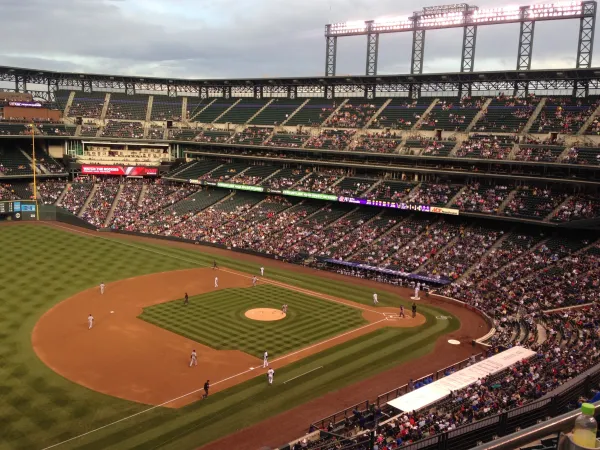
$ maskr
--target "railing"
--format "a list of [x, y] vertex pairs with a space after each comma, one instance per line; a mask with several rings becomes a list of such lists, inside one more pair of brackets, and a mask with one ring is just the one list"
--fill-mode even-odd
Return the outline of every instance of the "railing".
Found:
[[[511, 450], [527, 444], [536, 439], [550, 435], [554, 432], [570, 430], [577, 412], [571, 412], [555, 421], [551, 419], [570, 410], [576, 406], [580, 397], [588, 395], [600, 385], [600, 363], [559, 388], [554, 392], [540, 399], [509, 411], [494, 415], [460, 427], [451, 431], [417, 441], [413, 444], [403, 446], [402, 450], [468, 450], [479, 444], [476, 450]], [[532, 431], [520, 431], [531, 426], [536, 426]], [[600, 401], [595, 412], [600, 413]], [[499, 439], [503, 436], [508, 436], [504, 439]], [[388, 395], [384, 393], [381, 397]]]

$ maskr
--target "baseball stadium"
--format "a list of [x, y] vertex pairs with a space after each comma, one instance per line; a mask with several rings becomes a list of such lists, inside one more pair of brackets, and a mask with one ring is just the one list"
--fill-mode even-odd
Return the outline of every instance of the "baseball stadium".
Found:
[[[0, 449], [354, 450], [579, 449], [569, 434], [583, 403], [591, 403], [600, 416], [600, 69], [592, 65], [597, 2], [575, 1], [488, 8], [465, 4], [427, 6], [404, 17], [331, 23], [325, 26], [324, 74], [315, 77], [191, 79], [52, 71], [41, 68], [0, 67]], [[532, 69], [535, 24], [577, 22], [575, 67]], [[511, 23], [519, 37], [508, 69], [477, 72], [475, 65], [478, 29]], [[456, 55], [456, 72], [426, 73], [426, 35], [448, 29], [462, 31], [461, 55]], [[391, 34], [411, 36], [410, 71], [405, 74], [378, 74], [380, 40]], [[338, 75], [338, 40], [354, 37], [367, 42], [364, 75]], [[284, 52], [272, 58], [293, 58]]]

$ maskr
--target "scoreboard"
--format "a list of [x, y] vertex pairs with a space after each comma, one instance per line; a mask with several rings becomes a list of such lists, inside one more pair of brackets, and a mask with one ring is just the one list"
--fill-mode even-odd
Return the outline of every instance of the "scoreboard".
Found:
[[37, 206], [34, 201], [0, 201], [0, 219], [5, 220], [36, 220], [36, 210]]

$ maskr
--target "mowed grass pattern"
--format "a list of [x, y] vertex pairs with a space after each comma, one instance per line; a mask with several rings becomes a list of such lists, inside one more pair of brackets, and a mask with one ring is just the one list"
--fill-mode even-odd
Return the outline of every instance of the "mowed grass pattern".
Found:
[[[26, 449], [39, 450], [75, 437], [55, 449], [171, 449], [184, 450], [197, 448], [206, 443], [323, 395], [430, 352], [437, 338], [458, 328], [457, 319], [435, 321], [435, 315], [449, 315], [435, 308], [419, 307], [428, 320], [425, 325], [412, 329], [383, 329], [360, 337], [277, 370], [275, 385], [269, 389], [263, 377], [253, 379], [181, 409], [157, 408], [125, 420], [130, 415], [145, 411], [147, 407], [94, 392], [60, 377], [38, 359], [31, 346], [31, 333], [38, 318], [56, 303], [84, 289], [97, 286], [100, 281], [108, 282], [145, 274], [194, 267], [209, 267], [214, 259], [222, 266], [254, 274], [258, 273], [259, 265], [233, 258], [218, 257], [200, 252], [201, 247], [187, 249], [114, 239], [109, 235], [100, 238], [71, 233], [47, 227], [22, 224], [0, 228], [0, 368], [0, 450]], [[372, 290], [353, 284], [351, 279], [339, 281], [273, 268], [265, 260], [266, 276], [292, 285], [370, 305]], [[380, 304], [391, 306], [410, 303], [391, 294], [380, 292]], [[320, 366], [324, 367], [284, 386], [283, 381]], [[306, 417], [306, 426], [319, 417]], [[336, 317], [326, 317], [334, 325]], [[204, 380], [199, 380], [198, 389]]]
[[[354, 308], [269, 284], [260, 284], [255, 287], [223, 289], [190, 298], [189, 305], [185, 306], [182, 299], [145, 308], [140, 318], [146, 321], [218, 350], [240, 350], [257, 357], [262, 357], [263, 351], [268, 351], [271, 359], [337, 335], [367, 323], [359, 309]], [[267, 308], [280, 309], [283, 303], [289, 304], [288, 315], [283, 319], [271, 322], [262, 322], [246, 318], [244, 314], [247, 310], [257, 308]]]

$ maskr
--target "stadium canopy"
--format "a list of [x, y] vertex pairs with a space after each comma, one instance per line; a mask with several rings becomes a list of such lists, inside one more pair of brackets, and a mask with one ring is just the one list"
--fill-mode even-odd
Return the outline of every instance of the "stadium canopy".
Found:
[[416, 411], [431, 405], [450, 395], [454, 391], [460, 390], [477, 382], [478, 380], [501, 372], [520, 361], [531, 358], [536, 352], [519, 346], [516, 346], [472, 365], [423, 387], [414, 390], [402, 396], [388, 402], [389, 405], [403, 412]]

